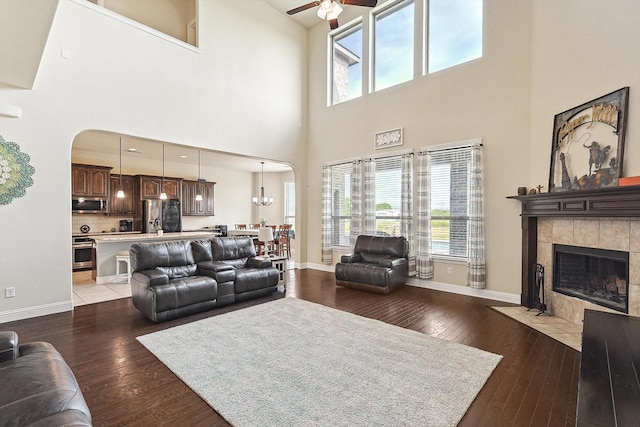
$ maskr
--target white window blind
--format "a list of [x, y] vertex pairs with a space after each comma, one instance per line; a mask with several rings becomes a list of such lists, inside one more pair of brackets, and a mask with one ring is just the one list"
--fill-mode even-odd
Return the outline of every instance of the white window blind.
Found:
[[401, 236], [401, 231], [400, 223], [401, 217], [401, 196], [402, 192], [401, 171], [401, 155], [388, 157], [376, 158], [375, 163], [375, 174], [376, 234], [380, 236]]
[[467, 258], [468, 252], [469, 202], [470, 182], [469, 178], [471, 155], [471, 147], [463, 147], [431, 152], [431, 159], [430, 194], [432, 251], [434, 255], [445, 255], [454, 257]]
[[353, 167], [353, 162], [330, 165], [331, 173], [331, 246], [349, 246], [350, 223], [351, 217], [351, 178]]

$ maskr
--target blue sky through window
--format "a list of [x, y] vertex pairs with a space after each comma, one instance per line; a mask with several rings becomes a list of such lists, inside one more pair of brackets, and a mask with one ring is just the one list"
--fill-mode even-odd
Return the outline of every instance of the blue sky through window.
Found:
[[398, 9], [393, 8], [388, 11], [382, 13], [376, 17], [375, 40], [375, 90], [379, 90], [413, 79], [414, 35], [414, 2], [403, 3]]

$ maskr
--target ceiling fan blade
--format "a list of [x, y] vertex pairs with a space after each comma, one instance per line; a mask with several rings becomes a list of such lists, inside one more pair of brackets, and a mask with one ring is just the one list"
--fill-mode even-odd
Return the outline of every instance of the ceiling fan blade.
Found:
[[286, 12], [287, 14], [292, 15], [303, 11], [320, 5], [321, 1], [314, 1], [312, 2], [304, 5], [290, 10]]
[[375, 7], [377, 4], [377, 0], [340, 0], [341, 3], [347, 5], [361, 6], [370, 7]]
[[330, 20], [329, 21], [331, 30], [337, 29], [339, 25], [338, 23], [338, 19], [332, 19]]

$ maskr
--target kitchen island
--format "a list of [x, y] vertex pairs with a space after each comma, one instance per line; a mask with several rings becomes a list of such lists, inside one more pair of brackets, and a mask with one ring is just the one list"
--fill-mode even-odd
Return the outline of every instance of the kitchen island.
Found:
[[218, 233], [211, 231], [194, 231], [188, 232], [163, 233], [163, 236], [156, 233], [150, 233], [118, 235], [105, 235], [93, 236], [95, 243], [95, 252], [94, 275], [97, 284], [115, 283], [120, 279], [116, 275], [116, 260], [115, 256], [117, 252], [130, 249], [131, 245], [135, 243], [150, 243], [170, 241], [174, 240], [205, 239], [214, 237]]

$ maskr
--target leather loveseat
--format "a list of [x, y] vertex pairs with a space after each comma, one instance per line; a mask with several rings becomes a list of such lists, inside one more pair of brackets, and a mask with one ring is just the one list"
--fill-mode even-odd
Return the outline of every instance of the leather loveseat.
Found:
[[210, 309], [219, 306], [271, 294], [277, 290], [278, 271], [269, 260], [257, 259], [252, 239], [248, 237], [221, 237], [208, 240], [178, 241], [145, 244], [139, 243], [132, 245], [130, 251], [130, 260], [133, 272], [131, 280], [132, 300], [135, 307], [152, 320], [158, 322]]
[[27, 426], [31, 427], [44, 426], [48, 427], [63, 426], [92, 426], [92, 418], [79, 386], [71, 370], [60, 354], [49, 342], [35, 342], [18, 345], [18, 335], [12, 331], [0, 331], [0, 426]]
[[384, 237], [361, 235], [357, 238], [352, 254], [342, 256], [340, 262], [335, 265], [336, 284], [341, 286], [387, 294], [396, 288], [405, 284], [408, 277], [408, 241], [403, 237]]

